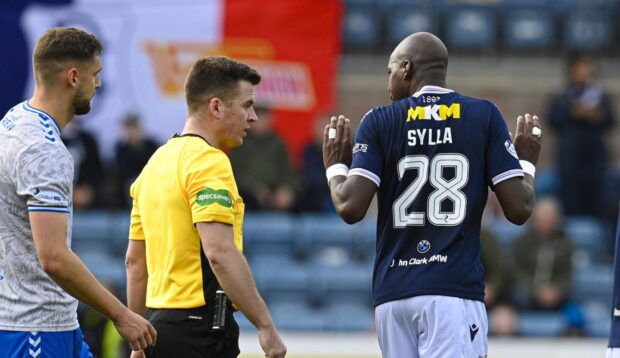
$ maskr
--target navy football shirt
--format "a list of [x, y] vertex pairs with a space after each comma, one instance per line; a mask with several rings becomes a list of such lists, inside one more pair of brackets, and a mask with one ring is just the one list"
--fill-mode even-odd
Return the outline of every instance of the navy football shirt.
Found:
[[361, 175], [371, 180], [378, 186], [377, 253], [373, 276], [373, 296], [375, 305], [402, 298], [420, 295], [443, 295], [483, 301], [484, 297], [484, 272], [480, 259], [480, 233], [481, 219], [489, 188], [502, 181], [523, 174], [505, 122], [497, 107], [488, 101], [463, 96], [451, 90], [433, 86], [426, 86], [411, 97], [396, 101], [388, 106], [375, 108], [365, 115], [357, 131], [352, 166], [349, 175]]
[[618, 220], [616, 236], [614, 263], [614, 273], [612, 309], [612, 323], [609, 338], [608, 346], [611, 348], [620, 348], [620, 214]]

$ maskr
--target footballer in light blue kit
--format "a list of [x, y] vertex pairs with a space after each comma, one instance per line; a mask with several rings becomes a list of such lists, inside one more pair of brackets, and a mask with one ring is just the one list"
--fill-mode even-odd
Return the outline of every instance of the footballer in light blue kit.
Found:
[[517, 224], [523, 224], [530, 215], [534, 200], [533, 183], [542, 132], [536, 116], [519, 116], [514, 145], [500, 110], [491, 102], [464, 96], [445, 87], [448, 53], [441, 40], [429, 33], [416, 33], [403, 40], [392, 53], [388, 67], [391, 105], [372, 109], [362, 119], [355, 138], [355, 145], [351, 148], [349, 120], [345, 116], [333, 117], [324, 134], [324, 161], [333, 202], [339, 215], [348, 223], [355, 223], [363, 218], [376, 192], [378, 205], [376, 256], [373, 277], [373, 295], [379, 343], [384, 357], [485, 357], [487, 353], [487, 321], [484, 303], [484, 271], [480, 259], [480, 237], [481, 219], [489, 188], [495, 191], [508, 219]]
[[32, 98], [9, 109], [0, 122], [0, 357], [22, 358], [26, 357], [43, 358], [53, 357], [84, 358], [92, 357], [89, 347], [83, 340], [76, 313], [78, 298], [112, 320], [117, 329], [134, 350], [141, 350], [155, 343], [156, 332], [144, 318], [132, 312], [100, 284], [71, 249], [72, 206], [74, 162], [60, 136], [62, 128], [70, 122], [74, 116], [89, 113], [92, 96], [101, 85], [99, 81], [101, 44], [94, 35], [75, 28], [55, 28], [47, 31], [39, 39], [33, 53], [35, 88]]

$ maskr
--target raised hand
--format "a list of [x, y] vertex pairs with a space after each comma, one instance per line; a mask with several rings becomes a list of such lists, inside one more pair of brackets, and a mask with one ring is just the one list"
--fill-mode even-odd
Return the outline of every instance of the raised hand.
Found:
[[339, 115], [338, 117], [332, 116], [331, 119], [330, 124], [325, 126], [323, 142], [323, 156], [325, 168], [327, 168], [335, 164], [344, 164], [350, 167], [352, 159], [351, 130], [350, 120], [343, 115]]
[[538, 116], [535, 115], [525, 114], [525, 116], [518, 116], [516, 132], [514, 136], [514, 143], [519, 159], [528, 161], [535, 165], [538, 161], [541, 147], [542, 135], [542, 131]]

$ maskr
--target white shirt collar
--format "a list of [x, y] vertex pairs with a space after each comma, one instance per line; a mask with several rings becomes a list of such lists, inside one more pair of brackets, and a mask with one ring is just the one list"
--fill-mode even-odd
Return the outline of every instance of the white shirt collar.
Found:
[[427, 86], [424, 86], [418, 91], [411, 96], [416, 97], [417, 97], [423, 93], [434, 94], [445, 94], [449, 93], [454, 92], [453, 90], [437, 86], [425, 85]]

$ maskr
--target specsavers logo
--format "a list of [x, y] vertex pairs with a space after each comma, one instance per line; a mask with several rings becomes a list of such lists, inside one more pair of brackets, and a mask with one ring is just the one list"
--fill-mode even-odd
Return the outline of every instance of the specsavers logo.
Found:
[[213, 189], [209, 188], [205, 188], [198, 193], [196, 197], [196, 204], [203, 206], [208, 206], [216, 203], [228, 208], [232, 207], [232, 200], [228, 191], [224, 189], [218, 190]]

